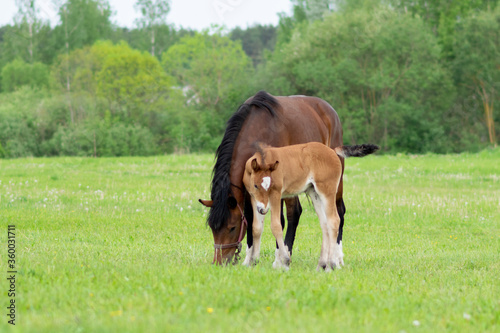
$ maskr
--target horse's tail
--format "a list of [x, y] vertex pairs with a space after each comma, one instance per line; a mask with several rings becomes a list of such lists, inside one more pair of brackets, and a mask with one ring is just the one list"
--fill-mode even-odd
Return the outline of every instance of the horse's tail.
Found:
[[345, 158], [352, 157], [363, 157], [367, 155], [371, 154], [380, 149], [380, 147], [376, 145], [372, 144], [360, 144], [362, 145], [344, 146], [338, 147], [334, 149], [336, 153], [340, 156]]

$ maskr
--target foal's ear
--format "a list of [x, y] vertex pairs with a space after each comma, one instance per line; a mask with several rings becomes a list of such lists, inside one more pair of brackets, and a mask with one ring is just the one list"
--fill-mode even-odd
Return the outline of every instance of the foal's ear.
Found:
[[211, 200], [205, 200], [199, 199], [199, 202], [203, 205], [208, 208], [211, 208], [213, 205], [213, 201]]
[[251, 166], [254, 171], [258, 171], [260, 169], [256, 158], [254, 158], [251, 162]]
[[269, 166], [269, 170], [272, 172], [276, 170], [278, 166], [279, 162], [280, 161], [276, 161], [274, 164], [270, 164]]

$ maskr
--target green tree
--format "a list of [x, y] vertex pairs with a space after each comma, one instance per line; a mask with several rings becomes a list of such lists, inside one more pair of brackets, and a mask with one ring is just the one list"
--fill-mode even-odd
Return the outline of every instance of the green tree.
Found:
[[[46, 52], [46, 48], [51, 46], [50, 39], [50, 35], [51, 29], [49, 24], [38, 18], [38, 9], [34, 0], [17, 0], [18, 11], [14, 18], [15, 24], [11, 26], [9, 25], [2, 27], [0, 32], [2, 36], [0, 40], [0, 66], [16, 59], [21, 59], [26, 62], [33, 63], [38, 61], [45, 62], [50, 62], [51, 58]], [[55, 53], [52, 49], [50, 53]]]
[[151, 55], [155, 56], [156, 41], [157, 37], [158, 27], [165, 24], [167, 16], [170, 10], [170, 0], [137, 0], [135, 7], [139, 10], [142, 16], [138, 21], [138, 25], [144, 30], [148, 31], [150, 33], [150, 37]]
[[241, 41], [243, 50], [253, 61], [254, 67], [264, 62], [265, 51], [271, 52], [273, 51], [276, 43], [277, 28], [271, 25], [255, 25], [244, 30], [238, 27], [232, 30], [229, 36], [233, 41], [239, 40]]
[[28, 42], [29, 62], [32, 63], [34, 59], [34, 44], [35, 26], [37, 22], [37, 14], [38, 10], [35, 4], [35, 0], [16, 0], [16, 4], [18, 7], [18, 13], [16, 23], [19, 27], [26, 26], [27, 30], [26, 38]]
[[494, 105], [500, 101], [500, 7], [495, 11], [485, 11], [465, 19], [457, 26], [455, 49], [456, 56], [453, 65], [456, 83], [461, 93], [462, 101], [466, 103], [466, 112], [475, 112], [477, 108], [475, 103], [470, 102], [476, 100], [481, 101], [479, 110], [482, 109], [490, 143], [496, 146], [497, 140], [495, 125]]
[[103, 53], [107, 53], [102, 66], [96, 77], [98, 95], [110, 101], [110, 109], [113, 115], [120, 115], [123, 120], [147, 126], [154, 126], [158, 113], [164, 112], [173, 80], [163, 70], [158, 60], [150, 54], [131, 49], [127, 44], [123, 43], [116, 45], [107, 42], [98, 43], [93, 47], [93, 51], [100, 56]]
[[312, 21], [321, 20], [327, 14], [333, 11], [336, 1], [332, 0], [292, 0], [292, 4], [297, 7], [297, 6], [302, 8], [308, 20]]
[[183, 96], [185, 101], [184, 105], [179, 105], [175, 120], [176, 124], [175, 128], [170, 128], [173, 137], [182, 147], [189, 146], [198, 150], [215, 149], [220, 140], [226, 120], [234, 111], [237, 105], [251, 94], [251, 86], [253, 70], [251, 61], [243, 50], [240, 43], [232, 41], [229, 37], [221, 36], [220, 31], [209, 35], [208, 30], [193, 36], [186, 36], [168, 50], [162, 57], [162, 63], [166, 71], [176, 79], [177, 86], [176, 91]]
[[387, 150], [421, 152], [429, 150], [440, 151], [447, 149], [445, 143], [444, 113], [450, 106], [455, 92], [447, 71], [442, 68], [439, 61], [440, 49], [434, 37], [421, 20], [405, 15], [400, 15], [388, 9], [380, 8], [371, 11], [359, 10], [346, 15], [336, 13], [309, 25], [305, 31], [296, 30], [291, 41], [276, 51], [272, 60], [266, 69], [267, 75], [263, 77], [262, 85], [279, 94], [303, 94], [323, 97], [332, 103], [339, 113], [344, 124], [345, 138], [348, 142], [378, 142]]
[[389, 2], [396, 8], [405, 13], [408, 12], [423, 19], [431, 28], [435, 35], [439, 37], [439, 42], [442, 47], [444, 57], [452, 59], [454, 56], [453, 47], [456, 29], [456, 25], [462, 20], [475, 12], [488, 9], [493, 9], [498, 5], [498, 0], [435, 0], [431, 1], [427, 0], [390, 0]]
[[251, 72], [251, 65], [250, 60], [243, 51], [241, 44], [233, 41], [228, 37], [222, 36], [218, 33], [210, 34], [206, 31], [192, 36], [185, 37], [178, 43], [170, 48], [163, 56], [162, 63], [166, 71], [177, 79], [178, 84], [186, 90], [187, 99], [205, 109], [212, 109], [217, 108], [218, 104], [226, 98], [248, 79]]
[[94, 44], [94, 42], [100, 39], [106, 39], [111, 36], [112, 28], [110, 19], [111, 11], [109, 4], [107, 0], [66, 0], [59, 6], [59, 11], [60, 25], [55, 28], [55, 36], [58, 40], [57, 44], [59, 48], [68, 52], [75, 49]]

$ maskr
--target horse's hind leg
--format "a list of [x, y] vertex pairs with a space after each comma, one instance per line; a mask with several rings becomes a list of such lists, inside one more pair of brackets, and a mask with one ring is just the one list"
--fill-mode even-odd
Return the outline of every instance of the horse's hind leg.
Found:
[[343, 198], [340, 198], [340, 199], [336, 201], [337, 210], [340, 220], [339, 231], [336, 243], [338, 250], [336, 254], [338, 257], [339, 264], [343, 266], [344, 264], [343, 258], [344, 256], [342, 249], [342, 240], [343, 232], [344, 220], [344, 216], [346, 212], [345, 204], [344, 203]]
[[291, 198], [285, 199], [287, 214], [288, 225], [285, 238], [285, 244], [288, 248], [291, 256], [297, 228], [302, 211], [302, 208], [298, 197]]

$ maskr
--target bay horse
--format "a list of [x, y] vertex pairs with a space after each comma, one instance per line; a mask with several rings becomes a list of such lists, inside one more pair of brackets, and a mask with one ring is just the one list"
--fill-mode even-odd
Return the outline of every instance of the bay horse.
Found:
[[[241, 105], [228, 121], [222, 141], [216, 151], [211, 184], [211, 200], [198, 200], [204, 205], [210, 208], [207, 220], [214, 238], [214, 264], [230, 263], [233, 257], [237, 263], [241, 247], [241, 243], [247, 231], [247, 249], [251, 249], [253, 245], [252, 225], [253, 213], [250, 198], [243, 185], [243, 176], [246, 161], [255, 153], [255, 143], [260, 142], [276, 147], [280, 147], [309, 142], [319, 142], [334, 148], [342, 145], [342, 127], [336, 111], [325, 101], [319, 98], [302, 96], [275, 97], [262, 90]], [[302, 210], [298, 197], [293, 197], [283, 200], [286, 206], [288, 226], [284, 242], [291, 253], [299, 220]], [[342, 235], [345, 207], [342, 197], [342, 177], [341, 177], [336, 204], [341, 221], [337, 241], [341, 247]], [[281, 223], [284, 228], [284, 216], [281, 216]], [[341, 157], [342, 171], [344, 168], [344, 161]]]
[[339, 233], [340, 219], [336, 205], [338, 189], [342, 175], [342, 165], [340, 157], [346, 158], [351, 156], [362, 157], [372, 153], [379, 149], [377, 145], [368, 144], [338, 147], [333, 149], [321, 143], [309, 143], [276, 148], [261, 145], [257, 145], [257, 151], [246, 163], [243, 179], [246, 190], [250, 194], [254, 217], [252, 229], [254, 244], [247, 257], [245, 264], [249, 265], [253, 264], [258, 260], [260, 251], [260, 241], [263, 229], [264, 216], [271, 210], [271, 229], [278, 245], [276, 252], [276, 259], [273, 265], [274, 268], [282, 267], [288, 270], [290, 262], [290, 254], [287, 247], [283, 241], [283, 234], [280, 221], [281, 211], [281, 198], [294, 197], [305, 192], [311, 200], [318, 216], [323, 234], [323, 239], [320, 257], [317, 270], [330, 270], [343, 265], [343, 255], [336, 241]]

